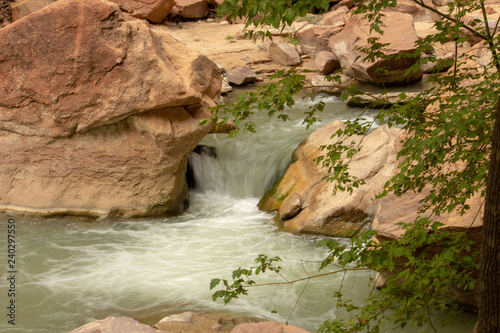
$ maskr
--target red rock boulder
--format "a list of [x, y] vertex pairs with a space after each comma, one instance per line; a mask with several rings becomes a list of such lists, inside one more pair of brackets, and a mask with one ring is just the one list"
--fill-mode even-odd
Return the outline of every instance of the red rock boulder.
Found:
[[[378, 85], [401, 85], [421, 80], [422, 72], [418, 70], [405, 75], [407, 70], [418, 61], [418, 57], [409, 57], [416, 51], [415, 43], [418, 37], [413, 26], [413, 19], [411, 15], [394, 12], [385, 12], [382, 19], [384, 32], [382, 36], [374, 31], [370, 33], [370, 22], [362, 19], [360, 15], [355, 15], [351, 17], [342, 31], [329, 39], [329, 48], [337, 57], [345, 69], [345, 73], [361, 81], [372, 83]], [[384, 49], [384, 55], [392, 57], [388, 59], [376, 58], [374, 62], [362, 60], [367, 56], [360, 49], [371, 47], [367, 39], [377, 37], [379, 43], [388, 44]]]

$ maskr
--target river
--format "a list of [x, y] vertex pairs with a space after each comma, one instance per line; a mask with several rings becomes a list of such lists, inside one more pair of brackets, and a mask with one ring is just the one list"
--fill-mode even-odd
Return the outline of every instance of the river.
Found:
[[[193, 156], [192, 162], [198, 187], [191, 191], [191, 206], [186, 213], [175, 217], [152, 219], [90, 221], [76, 218], [57, 218], [29, 219], [21, 216], [15, 217], [17, 230], [16, 326], [8, 325], [5, 314], [1, 316], [0, 332], [66, 332], [91, 321], [109, 316], [129, 316], [151, 325], [167, 315], [184, 311], [223, 311], [290, 323], [314, 332], [325, 319], [345, 316], [344, 312], [334, 309], [333, 292], [340, 287], [341, 275], [320, 278], [308, 283], [297, 283], [291, 286], [253, 288], [248, 297], [243, 297], [227, 305], [211, 301], [210, 280], [217, 277], [229, 278], [233, 269], [251, 266], [255, 257], [260, 253], [283, 258], [284, 275], [289, 279], [315, 274], [326, 252], [316, 248], [319, 236], [296, 236], [280, 231], [271, 214], [261, 212], [256, 207], [258, 200], [287, 167], [293, 150], [311, 132], [301, 128], [300, 116], [312, 103], [307, 100], [299, 102], [292, 112], [294, 120], [289, 122], [271, 121], [262, 116], [257, 118], [258, 134], [244, 133], [232, 139], [220, 134], [207, 136], [202, 143], [217, 148], [217, 159], [207, 156]], [[361, 301], [370, 290], [367, 282], [373, 271], [348, 276], [343, 285], [346, 297]], [[338, 119], [352, 118], [360, 110], [348, 108], [334, 97], [325, 97], [326, 104], [322, 124]], [[439, 332], [471, 333], [475, 316], [464, 314], [463, 322]], [[1, 297], [3, 312], [7, 313], [8, 274], [2, 269]], [[7, 265], [6, 222], [8, 217], [3, 214], [0, 245]], [[262, 281], [280, 281], [276, 278], [265, 277]], [[409, 328], [399, 332], [415, 332], [419, 330]], [[367, 117], [373, 117], [374, 112], [367, 112]]]

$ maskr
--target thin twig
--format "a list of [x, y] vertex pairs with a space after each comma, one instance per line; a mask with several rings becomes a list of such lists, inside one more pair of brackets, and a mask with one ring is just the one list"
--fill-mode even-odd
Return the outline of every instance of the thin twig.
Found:
[[326, 273], [319, 274], [302, 278], [294, 280], [283, 282], [277, 282], [258, 284], [250, 285], [247, 287], [256, 287], [272, 285], [284, 285], [291, 284], [302, 281], [320, 277], [334, 274], [342, 272], [346, 273], [348, 271], [356, 271], [367, 270], [371, 270], [370, 268], [364, 267], [354, 267], [352, 268], [342, 268], [342, 269]]
[[302, 297], [303, 294], [310, 281], [311, 280], [307, 280], [307, 281], [301, 292], [301, 293], [298, 298], [294, 305], [294, 306], [287, 320], [287, 324], [288, 322], [292, 316], [298, 303]]

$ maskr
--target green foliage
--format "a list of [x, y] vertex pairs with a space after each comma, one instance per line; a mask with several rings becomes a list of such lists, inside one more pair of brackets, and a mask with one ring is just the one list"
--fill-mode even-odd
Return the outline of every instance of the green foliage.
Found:
[[[406, 74], [419, 70], [421, 64], [436, 62], [436, 72], [428, 77], [429, 88], [419, 93], [416, 98], [408, 101], [405, 93], [400, 94], [400, 102], [390, 108], [381, 110], [375, 120], [404, 129], [405, 133], [398, 156], [400, 162], [398, 171], [386, 185], [379, 198], [391, 193], [400, 196], [408, 192], [426, 193], [418, 217], [413, 223], [402, 225], [403, 233], [400, 239], [388, 241], [375, 241], [373, 232], [353, 236], [350, 246], [343, 246], [330, 240], [323, 240], [318, 246], [328, 247], [329, 253], [320, 265], [319, 270], [335, 267], [333, 271], [321, 274], [347, 274], [350, 270], [368, 268], [387, 274], [386, 288], [370, 293], [362, 305], [343, 298], [342, 289], [336, 291], [337, 306], [353, 313], [349, 320], [337, 319], [325, 322], [319, 332], [379, 332], [383, 326], [389, 324], [396, 328], [411, 325], [421, 326], [431, 320], [430, 313], [447, 308], [450, 317], [439, 324], [447, 324], [460, 310], [450, 304], [450, 291], [454, 288], [471, 291], [475, 286], [479, 259], [466, 232], [453, 232], [440, 227], [439, 216], [450, 212], [467, 213], [477, 216], [479, 211], [470, 212], [468, 201], [476, 195], [484, 195], [488, 168], [492, 130], [500, 89], [500, 38], [498, 22], [494, 27], [489, 25], [484, 1], [462, 0], [452, 2], [444, 13], [419, 0], [413, 2], [438, 14], [442, 18], [435, 22], [436, 33], [417, 42], [415, 52], [404, 56], [415, 58], [415, 63]], [[254, 131], [254, 126], [248, 118], [254, 111], [269, 110], [271, 116], [277, 112], [280, 119], [287, 120], [286, 109], [294, 103], [290, 96], [307, 87], [297, 70], [293, 69], [287, 73], [282, 73], [284, 80], [241, 98], [224, 113], [222, 108], [214, 109], [212, 121], [229, 120], [229, 113], [244, 129]], [[315, 161], [328, 169], [329, 180], [335, 183], [335, 190], [351, 192], [364, 182], [349, 175], [349, 161], [360, 150], [362, 142], [356, 144], [351, 136], [366, 136], [372, 125], [360, 116], [332, 135], [337, 138], [336, 143], [320, 147], [325, 153]], [[229, 0], [226, 8], [232, 8], [231, 15], [241, 17], [247, 15], [249, 24], [280, 27], [314, 7], [326, 9], [328, 5], [322, 1], [237, 1]], [[371, 22], [371, 30], [383, 34], [383, 9], [396, 6], [397, 0], [357, 1], [353, 11]], [[227, 288], [217, 295], [227, 302], [248, 290], [244, 286], [255, 285], [255, 281], [237, 277], [237, 285], [219, 280]], [[357, 60], [374, 62], [387, 58], [383, 43], [373, 36], [370, 46], [363, 50], [366, 56]], [[434, 46], [454, 42], [455, 54], [454, 59], [437, 59], [432, 53]], [[482, 40], [474, 52], [458, 53], [458, 45], [471, 37]], [[306, 113], [304, 121], [308, 126], [316, 121], [316, 113], [324, 110], [325, 105], [320, 101]], [[476, 10], [482, 11], [483, 19], [464, 20], [464, 15]], [[343, 94], [357, 94], [350, 87]]]
[[242, 127], [245, 131], [255, 132], [255, 124], [249, 118], [256, 112], [266, 111], [269, 117], [275, 116], [284, 121], [290, 120], [286, 110], [295, 104], [293, 96], [303, 90], [305, 82], [304, 80], [305, 76], [297, 73], [293, 68], [287, 72], [279, 71], [272, 75], [271, 79], [281, 78], [278, 82], [271, 83], [263, 87], [254, 92], [248, 92], [241, 94], [235, 102], [230, 105], [222, 104], [212, 108], [212, 121], [216, 127], [228, 123], [230, 116], [237, 128], [230, 133], [230, 137], [236, 135]]
[[[292, 24], [297, 17], [304, 17], [309, 13], [315, 9], [327, 11], [330, 5], [330, 0], [312, 0], [304, 1], [282, 0], [265, 1], [247, 0], [226, 0], [222, 5], [218, 7], [218, 15], [225, 16], [229, 19], [234, 19], [236, 18], [245, 19], [246, 27], [252, 25], [256, 27], [266, 25], [282, 29]], [[255, 36], [251, 29], [250, 36], [271, 37], [271, 36], [264, 31], [258, 31]]]
[[[430, 320], [429, 313], [447, 308], [448, 317], [444, 318], [439, 324], [447, 324], [455, 318], [459, 309], [449, 305], [450, 284], [467, 291], [474, 288], [476, 279], [474, 275], [478, 268], [477, 253], [472, 252], [472, 241], [464, 234], [455, 234], [445, 230], [439, 230], [440, 223], [430, 221], [428, 218], [418, 218], [414, 223], [402, 226], [405, 231], [402, 238], [394, 241], [378, 242], [372, 238], [373, 232], [354, 237], [350, 246], [340, 246], [335, 242], [328, 240], [320, 241], [319, 246], [329, 247], [329, 255], [320, 266], [321, 270], [336, 262], [343, 266], [362, 264], [380, 272], [389, 273], [385, 288], [368, 296], [363, 306], [344, 300], [341, 290], [336, 291], [337, 305], [353, 313], [353, 318], [348, 321], [340, 319], [325, 322], [320, 332], [344, 332], [355, 332], [359, 331], [378, 332], [383, 325], [392, 324], [394, 328], [403, 328], [407, 325], [421, 326]], [[438, 247], [443, 250], [435, 251]]]
[[220, 284], [225, 288], [215, 292], [211, 297], [214, 301], [220, 298], [224, 299], [224, 304], [228, 304], [233, 298], [238, 298], [239, 295], [247, 295], [248, 291], [248, 287], [256, 285], [255, 281], [250, 278], [253, 274], [257, 275], [269, 271], [279, 274], [282, 268], [274, 264], [282, 260], [278, 257], [270, 258], [261, 254], [255, 260], [255, 262], [260, 265], [246, 269], [240, 267], [232, 272], [233, 283], [230, 284], [226, 279], [212, 279], [210, 285], [211, 290], [215, 288]]

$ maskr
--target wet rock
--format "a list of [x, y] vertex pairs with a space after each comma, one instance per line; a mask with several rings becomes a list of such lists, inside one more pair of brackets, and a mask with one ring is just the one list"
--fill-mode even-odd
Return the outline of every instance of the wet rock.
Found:
[[256, 81], [256, 73], [249, 68], [247, 67], [239, 67], [235, 69], [228, 72], [227, 79], [230, 84], [239, 85], [243, 85], [248, 83], [252, 83]]
[[[405, 75], [406, 72], [419, 58], [404, 56], [415, 53], [415, 43], [418, 39], [413, 24], [412, 15], [393, 12], [385, 12], [382, 19], [384, 34], [380, 35], [375, 32], [370, 32], [370, 24], [359, 15], [355, 15], [350, 18], [345, 27], [340, 33], [330, 38], [329, 45], [330, 49], [337, 57], [345, 69], [345, 73], [361, 81], [372, 83], [378, 85], [400, 85], [420, 81], [423, 72], [419, 71]], [[371, 37], [380, 37], [378, 42], [389, 45], [384, 48], [384, 54], [393, 57], [390, 59], [376, 59], [375, 62], [361, 61], [365, 56], [359, 49], [369, 47], [367, 40]]]
[[[353, 193], [341, 192], [333, 193], [333, 184], [327, 181], [328, 173], [321, 164], [317, 164], [315, 160], [326, 152], [320, 150], [320, 146], [330, 144], [336, 141], [336, 137], [332, 138], [332, 134], [345, 125], [339, 120], [315, 131], [304, 141], [298, 147], [293, 154], [295, 162], [291, 165], [281, 179], [259, 202], [259, 209], [267, 211], [279, 210], [280, 217], [284, 222], [285, 231], [318, 234], [333, 236], [342, 236], [346, 232], [357, 232], [369, 226], [377, 207], [378, 202], [375, 198], [391, 175], [396, 164], [396, 151], [395, 146], [400, 130], [395, 128], [389, 128], [385, 125], [376, 130], [363, 139], [363, 145], [361, 150], [349, 163], [350, 174], [367, 183], [353, 189]], [[352, 141], [359, 142], [362, 137], [353, 137]], [[291, 217], [298, 210], [296, 215]]]
[[299, 65], [301, 62], [300, 56], [294, 47], [284, 43], [278, 42], [272, 42], [269, 46], [267, 50], [268, 55], [273, 61], [286, 66], [292, 66]]
[[205, 57], [192, 53], [172, 37], [155, 33], [141, 20], [125, 22], [118, 5], [107, 1], [93, 0], [57, 1], [56, 2], [0, 30], [0, 146], [0, 209], [36, 215], [149, 216], [179, 213], [186, 209], [189, 203], [185, 172], [188, 154], [213, 127], [209, 125], [199, 126], [200, 120], [210, 117], [209, 107], [214, 105], [220, 94], [221, 76], [215, 64]]
[[161, 23], [169, 14], [176, 3], [176, 0], [110, 0], [110, 1], [118, 4], [122, 10], [126, 12], [135, 18], [144, 19], [154, 23]]

